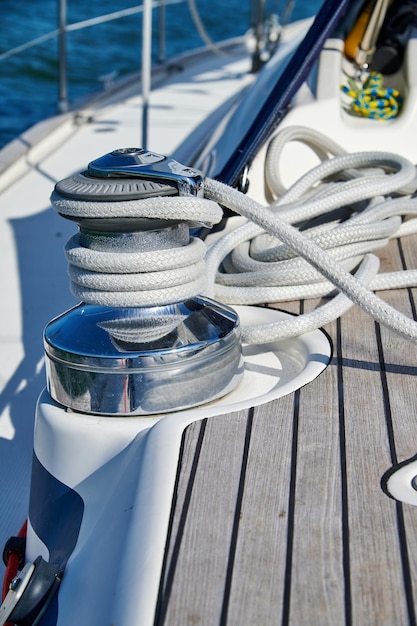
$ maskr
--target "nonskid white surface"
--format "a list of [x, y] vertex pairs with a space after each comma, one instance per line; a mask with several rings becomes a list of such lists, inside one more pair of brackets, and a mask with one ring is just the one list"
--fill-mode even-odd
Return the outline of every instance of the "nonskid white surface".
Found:
[[[244, 345], [242, 350], [244, 362], [244, 376], [238, 387], [226, 396], [206, 405], [182, 412], [185, 415], [198, 419], [227, 412], [235, 411], [263, 404], [288, 394], [312, 381], [327, 367], [332, 355], [332, 346], [326, 334], [319, 329], [298, 337], [266, 344]], [[275, 309], [252, 306], [235, 306], [242, 325], [268, 324], [281, 320], [291, 315]]]

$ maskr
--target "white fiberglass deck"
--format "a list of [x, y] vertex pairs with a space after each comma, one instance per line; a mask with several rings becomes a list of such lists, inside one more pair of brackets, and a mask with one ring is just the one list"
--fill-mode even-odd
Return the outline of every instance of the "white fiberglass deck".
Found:
[[[69, 290], [63, 247], [77, 226], [58, 216], [51, 207], [49, 198], [56, 182], [86, 167], [89, 161], [120, 147], [141, 146], [141, 122], [142, 100], [139, 94], [140, 85], [137, 81], [116, 95], [108, 97], [81, 111], [75, 120], [72, 114], [42, 125], [19, 138], [0, 154], [1, 167], [22, 152], [23, 156], [8, 165], [0, 178], [0, 246], [2, 261], [0, 265], [1, 304], [0, 309], [0, 470], [2, 489], [2, 514], [0, 518], [0, 537], [4, 539], [17, 533], [27, 515], [32, 445], [33, 423], [37, 398], [45, 383], [42, 336], [46, 323], [76, 303]], [[149, 111], [149, 148], [162, 154], [172, 154], [194, 128], [204, 121], [208, 113], [218, 107], [251, 80], [249, 58], [238, 54], [234, 46], [228, 55], [200, 54], [199, 63], [182, 68], [177, 65], [159, 75], [159, 86], [152, 93]]]

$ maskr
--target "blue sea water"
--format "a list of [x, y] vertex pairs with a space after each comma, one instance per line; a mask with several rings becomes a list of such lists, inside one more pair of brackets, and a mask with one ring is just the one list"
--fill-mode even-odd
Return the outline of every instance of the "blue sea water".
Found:
[[[38, 121], [56, 113], [58, 104], [58, 43], [56, 37], [25, 51], [0, 61], [0, 148]], [[141, 34], [142, 14], [138, 14], [99, 25], [69, 32], [67, 38], [68, 94], [70, 103], [101, 89], [100, 77], [114, 73], [121, 76], [139, 69], [141, 53]], [[1, 21], [0, 54], [56, 30], [58, 22], [58, 0], [1, 0]], [[196, 5], [209, 36], [215, 41], [231, 36], [238, 36], [247, 31], [251, 18], [251, 0], [196, 0]], [[166, 6], [166, 54], [170, 56], [190, 47], [197, 47], [204, 44], [193, 25], [187, 1]], [[67, 0], [67, 25], [131, 7], [138, 4], [131, 0]], [[313, 15], [322, 4], [322, 0], [297, 0], [292, 13], [292, 20]], [[285, 2], [266, 2], [267, 11], [278, 11]], [[154, 11], [154, 28], [157, 17]]]

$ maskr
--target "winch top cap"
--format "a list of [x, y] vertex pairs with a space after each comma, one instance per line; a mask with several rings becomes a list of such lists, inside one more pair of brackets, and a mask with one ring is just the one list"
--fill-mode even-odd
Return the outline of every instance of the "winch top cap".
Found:
[[117, 177], [99, 178], [89, 175], [88, 171], [84, 171], [73, 175], [58, 182], [55, 186], [55, 190], [59, 195], [69, 199], [85, 201], [95, 201], [99, 202], [108, 201], [114, 201], [137, 200], [154, 197], [169, 196], [174, 196], [178, 195], [178, 190], [174, 183], [165, 181], [148, 180], [144, 179], [129, 177]]
[[123, 178], [128, 177], [163, 183], [170, 183], [175, 186], [179, 195], [203, 196], [204, 174], [198, 170], [182, 164], [172, 158], [138, 148], [120, 148], [90, 162], [87, 170], [88, 176], [99, 178]]

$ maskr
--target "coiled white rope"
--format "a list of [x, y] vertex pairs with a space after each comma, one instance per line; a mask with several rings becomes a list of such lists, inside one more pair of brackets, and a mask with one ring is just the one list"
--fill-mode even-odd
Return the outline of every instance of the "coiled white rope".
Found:
[[192, 223], [211, 226], [221, 221], [222, 213], [218, 205], [214, 202], [208, 202], [201, 198], [190, 196], [167, 196], [153, 197], [140, 200], [110, 201], [88, 201], [66, 198], [54, 191], [51, 196], [51, 203], [58, 212], [64, 216], [78, 218], [107, 218], [111, 217], [130, 218], [150, 218]]
[[[417, 270], [377, 275], [378, 260], [371, 260], [367, 252], [386, 244], [389, 238], [417, 232], [417, 218], [402, 222], [402, 216], [417, 214], [417, 200], [408, 196], [417, 188], [416, 169], [406, 158], [388, 153], [361, 153], [346, 155], [340, 147], [324, 136], [308, 129], [296, 127], [282, 130], [270, 146], [266, 166], [266, 178], [273, 196], [283, 195], [268, 207], [264, 207], [247, 197], [213, 180], [206, 180], [206, 195], [248, 219], [247, 223], [224, 236], [210, 247], [207, 258], [211, 295], [228, 303], [248, 304], [314, 297], [327, 296], [336, 288], [343, 293], [310, 314], [276, 325], [244, 329], [244, 340], [248, 342], [265, 342], [298, 334], [302, 328], [311, 330], [318, 321], [319, 326], [339, 316], [341, 310], [349, 306], [344, 297], [357, 304], [378, 321], [409, 339], [417, 340], [417, 324], [391, 307], [374, 294], [371, 290], [417, 285]], [[283, 187], [278, 168], [283, 149], [288, 141], [305, 139], [307, 143], [324, 161], [287, 190]], [[306, 230], [305, 221], [328, 215], [342, 207], [350, 211], [351, 219], [334, 220]], [[350, 272], [361, 262], [360, 269], [354, 277]], [[217, 272], [224, 259], [225, 273]], [[297, 230], [292, 224], [303, 225], [304, 231]]]
[[[150, 306], [177, 302], [203, 293], [229, 304], [254, 304], [312, 297], [330, 296], [337, 289], [340, 293], [310, 313], [271, 325], [242, 328], [243, 341], [250, 343], [265, 342], [298, 335], [321, 326], [338, 317], [355, 303], [377, 320], [408, 339], [417, 340], [417, 324], [391, 307], [374, 294], [372, 290], [417, 286], [417, 269], [396, 273], [378, 274], [379, 260], [369, 252], [386, 245], [390, 238], [416, 233], [417, 224], [417, 199], [410, 196], [417, 188], [416, 169], [406, 158], [388, 153], [367, 153], [347, 154], [331, 140], [308, 129], [296, 127], [279, 132], [269, 146], [265, 172], [270, 195], [275, 199], [268, 208], [233, 189], [211, 179], [205, 179], [205, 194], [211, 201], [188, 197], [170, 197], [124, 202], [84, 202], [68, 200], [54, 193], [51, 201], [60, 213], [73, 217], [147, 217], [214, 224], [221, 219], [220, 204], [247, 218], [246, 222], [209, 245], [205, 260], [205, 244], [196, 238], [179, 247], [150, 251], [94, 250], [80, 246], [79, 235], [70, 240], [66, 250], [73, 293], [84, 301], [107, 306]], [[323, 161], [286, 191], [279, 175], [279, 162], [286, 143], [294, 140], [306, 142]]]
[[[170, 240], [164, 239], [163, 228], [157, 237], [158, 249], [147, 249], [131, 250], [132, 245], [127, 246], [123, 237], [101, 237], [99, 249], [90, 248], [82, 242], [82, 234], [78, 233], [70, 239], [65, 248], [71, 292], [83, 302], [104, 306], [125, 307], [166, 305], [189, 299], [204, 291], [206, 286], [205, 254], [206, 246], [200, 239], [192, 237], [183, 242], [183, 234], [175, 248]], [[146, 218], [170, 221], [174, 224], [178, 222], [195, 223], [211, 226], [222, 219], [222, 211], [217, 204], [201, 198], [181, 197], [163, 197], [124, 201], [83, 201], [66, 198], [54, 192], [51, 198], [52, 205], [63, 215], [78, 219], [105, 218], [135, 219]]]

